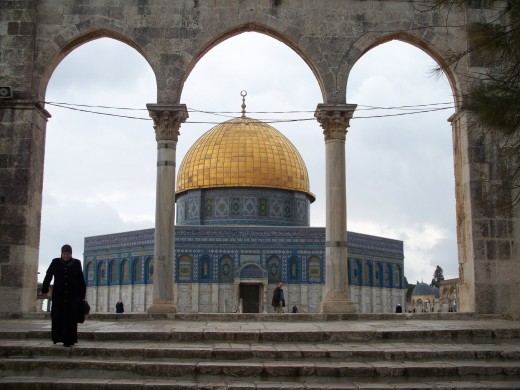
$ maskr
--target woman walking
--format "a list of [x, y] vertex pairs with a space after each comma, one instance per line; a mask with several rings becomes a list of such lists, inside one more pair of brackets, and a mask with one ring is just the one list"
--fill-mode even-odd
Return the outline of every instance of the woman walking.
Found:
[[41, 293], [44, 294], [48, 293], [51, 281], [54, 277], [54, 282], [51, 300], [52, 340], [55, 344], [62, 341], [65, 347], [73, 346], [77, 341], [77, 326], [81, 300], [85, 299], [86, 291], [86, 286], [81, 263], [78, 259], [72, 258], [72, 249], [70, 245], [64, 245], [61, 249], [61, 257], [53, 259], [46, 273], [43, 283]]

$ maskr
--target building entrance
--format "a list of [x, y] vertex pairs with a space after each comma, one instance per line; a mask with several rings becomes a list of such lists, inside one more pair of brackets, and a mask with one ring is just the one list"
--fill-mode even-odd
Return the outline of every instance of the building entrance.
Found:
[[243, 313], [260, 313], [260, 284], [240, 284], [240, 299], [242, 299]]

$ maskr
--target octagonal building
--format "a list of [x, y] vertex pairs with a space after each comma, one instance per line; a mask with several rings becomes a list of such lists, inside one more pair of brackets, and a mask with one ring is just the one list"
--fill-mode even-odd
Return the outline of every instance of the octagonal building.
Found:
[[[284, 284], [287, 313], [296, 305], [299, 312], [319, 313], [325, 274], [325, 228], [310, 226], [310, 205], [316, 199], [311, 190], [306, 166], [298, 151], [284, 135], [268, 124], [245, 116], [244, 111], [242, 116], [219, 124], [208, 131], [194, 143], [184, 158], [178, 170], [176, 194], [175, 295], [178, 312], [274, 312], [271, 302], [272, 291], [280, 281]], [[96, 312], [115, 312], [115, 302], [122, 299], [128, 312], [143, 312], [152, 304], [154, 228], [85, 238], [85, 264], [87, 283], [87, 298]], [[393, 312], [395, 304], [405, 301], [403, 242], [348, 231], [348, 281], [357, 312]]]

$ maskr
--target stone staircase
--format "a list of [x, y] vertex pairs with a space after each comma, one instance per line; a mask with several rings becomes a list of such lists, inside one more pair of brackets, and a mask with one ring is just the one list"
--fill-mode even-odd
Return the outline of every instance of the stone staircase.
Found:
[[0, 320], [0, 389], [232, 389], [236, 390], [271, 389], [520, 389], [520, 322], [486, 318], [460, 319], [430, 319], [426, 317], [395, 316], [338, 320], [290, 315], [246, 317], [226, 317], [221, 315], [162, 319], [106, 316], [102, 319], [90, 319], [80, 327], [79, 343], [70, 349], [50, 342], [49, 320]]

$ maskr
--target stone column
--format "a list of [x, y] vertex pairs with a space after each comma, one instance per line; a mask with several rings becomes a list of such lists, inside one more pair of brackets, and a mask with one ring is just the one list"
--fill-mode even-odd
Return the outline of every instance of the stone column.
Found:
[[153, 120], [158, 150], [157, 157], [156, 211], [155, 222], [154, 263], [153, 292], [153, 302], [146, 312], [150, 313], [176, 313], [176, 301], [174, 295], [175, 234], [175, 189], [176, 147], [180, 126], [188, 117], [186, 105], [147, 104], [149, 113]]
[[44, 155], [46, 124], [50, 115], [39, 103], [30, 100], [5, 98], [0, 100], [0, 294], [3, 298], [0, 302], [0, 314], [34, 313], [36, 309], [36, 299], [42, 201]]
[[315, 116], [324, 130], [325, 141], [326, 177], [326, 257], [325, 286], [320, 308], [321, 313], [351, 313], [355, 311], [354, 303], [350, 300], [348, 287], [346, 201], [345, 148], [346, 133], [356, 105], [344, 104], [319, 104], [316, 111]]

